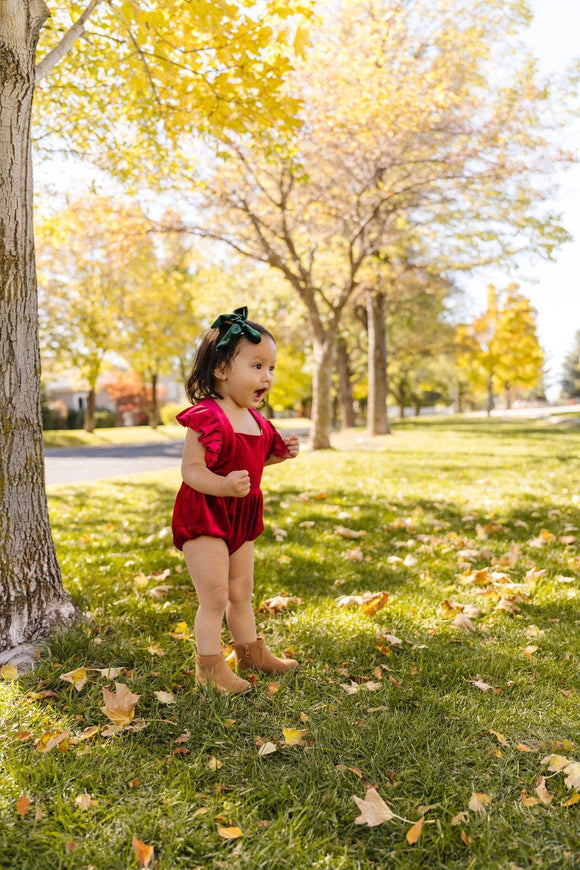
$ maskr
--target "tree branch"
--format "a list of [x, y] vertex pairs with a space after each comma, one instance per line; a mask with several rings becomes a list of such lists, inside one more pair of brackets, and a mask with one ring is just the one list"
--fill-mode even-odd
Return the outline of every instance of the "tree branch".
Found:
[[36, 82], [44, 78], [57, 63], [69, 52], [77, 38], [83, 35], [85, 28], [85, 24], [94, 10], [101, 0], [91, 0], [76, 22], [74, 23], [64, 35], [59, 43], [36, 65]]

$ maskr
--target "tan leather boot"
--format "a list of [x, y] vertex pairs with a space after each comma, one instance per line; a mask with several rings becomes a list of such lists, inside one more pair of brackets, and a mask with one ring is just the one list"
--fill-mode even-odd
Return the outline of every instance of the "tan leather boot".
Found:
[[241, 670], [255, 670], [267, 674], [282, 674], [292, 670], [298, 667], [298, 662], [293, 659], [281, 659], [275, 656], [269, 649], [265, 643], [264, 639], [261, 637], [254, 642], [243, 644], [234, 644], [235, 657], [237, 667]]
[[222, 652], [216, 655], [208, 656], [196, 655], [195, 662], [196, 666], [195, 675], [195, 680], [198, 685], [203, 685], [207, 684], [213, 686], [218, 693], [231, 694], [245, 694], [251, 691], [251, 684], [234, 673], [226, 662]]

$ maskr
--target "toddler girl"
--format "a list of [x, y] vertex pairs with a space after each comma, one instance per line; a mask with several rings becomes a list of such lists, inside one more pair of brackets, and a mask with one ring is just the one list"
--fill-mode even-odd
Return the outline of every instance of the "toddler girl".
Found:
[[176, 499], [172, 523], [175, 547], [183, 550], [199, 601], [194, 626], [197, 647], [196, 664], [196, 683], [213, 685], [218, 692], [238, 694], [250, 691], [250, 683], [231, 671], [221, 651], [221, 632], [224, 612], [233, 637], [236, 663], [239, 670], [253, 669], [266, 673], [283, 673], [298, 667], [296, 660], [276, 658], [257, 634], [252, 604], [253, 576], [253, 541], [263, 532], [261, 478], [264, 466], [296, 457], [300, 450], [295, 434], [283, 439], [269, 422], [257, 411], [273, 384], [277, 345], [270, 332], [258, 324], [248, 320], [246, 307], [220, 316], [203, 335], [186, 386], [186, 392], [193, 405], [177, 415], [177, 420], [187, 429], [181, 469], [183, 481]]

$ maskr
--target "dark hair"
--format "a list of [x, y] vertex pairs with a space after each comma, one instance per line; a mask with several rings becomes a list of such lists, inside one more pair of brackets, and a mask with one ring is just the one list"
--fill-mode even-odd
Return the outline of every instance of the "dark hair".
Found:
[[[225, 329], [209, 328], [202, 334], [191, 371], [187, 379], [185, 387], [187, 398], [194, 404], [206, 398], [224, 398], [216, 389], [214, 372], [222, 363], [228, 367], [238, 352], [240, 339], [245, 336], [240, 335], [237, 340], [224, 348], [217, 349], [217, 345]], [[266, 328], [255, 322], [247, 320], [247, 324], [261, 334], [269, 337], [276, 344], [274, 337]]]

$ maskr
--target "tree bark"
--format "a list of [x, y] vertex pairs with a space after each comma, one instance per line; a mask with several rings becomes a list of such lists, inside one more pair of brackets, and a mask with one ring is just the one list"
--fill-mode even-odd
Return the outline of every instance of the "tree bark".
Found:
[[387, 409], [387, 353], [385, 315], [385, 295], [380, 291], [367, 290], [366, 298], [368, 329], [368, 391], [367, 430], [370, 435], [386, 434], [390, 433]]
[[330, 448], [330, 432], [332, 416], [332, 380], [335, 339], [334, 333], [328, 332], [322, 337], [315, 337], [313, 343], [313, 355], [314, 359], [312, 411], [310, 441], [312, 449], [325, 449]]
[[490, 417], [495, 405], [493, 385], [493, 375], [489, 375], [488, 381], [487, 410], [487, 416]]
[[87, 432], [90, 433], [94, 432], [95, 426], [95, 390], [92, 386], [87, 393], [87, 401], [84, 420], [84, 427]]
[[44, 464], [40, 393], [40, 365], [38, 335], [37, 297], [32, 219], [33, 200], [30, 128], [34, 82], [34, 59], [39, 32], [48, 15], [44, 0], [3, 0], [0, 4], [0, 106], [2, 121], [0, 128], [0, 358], [2, 362], [0, 377], [0, 651], [33, 642], [74, 619], [77, 611], [63, 588], [49, 523], [44, 482]]
[[343, 337], [339, 337], [337, 344], [337, 353], [336, 353], [338, 377], [338, 392], [340, 416], [341, 428], [351, 428], [355, 426], [356, 422], [356, 417], [354, 407], [353, 395], [347, 345], [346, 341]]

